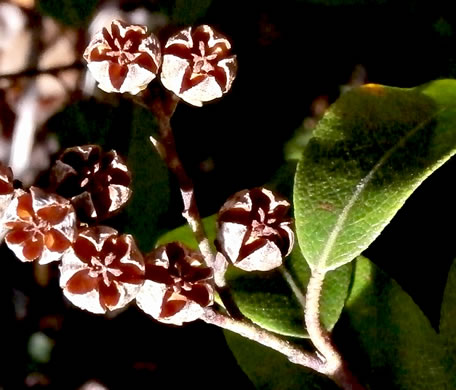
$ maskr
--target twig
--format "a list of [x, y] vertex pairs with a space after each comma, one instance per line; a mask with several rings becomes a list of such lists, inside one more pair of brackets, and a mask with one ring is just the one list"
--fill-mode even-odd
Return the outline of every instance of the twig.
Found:
[[160, 142], [152, 139], [155, 147], [164, 160], [168, 167], [174, 174], [178, 180], [181, 194], [184, 205], [183, 216], [187, 221], [198, 243], [199, 250], [203, 256], [208, 267], [213, 267], [215, 259], [208, 239], [205, 233], [197, 205], [195, 200], [193, 183], [187, 174], [178, 156], [171, 126], [170, 120], [177, 106], [179, 100], [174, 94], [169, 94], [164, 98], [156, 98], [146, 105], [154, 113], [158, 122], [161, 137]]
[[329, 333], [322, 325], [320, 318], [320, 300], [325, 276], [325, 272], [312, 271], [312, 273], [307, 288], [305, 307], [305, 319], [306, 327], [312, 342], [324, 360], [325, 364], [326, 374], [343, 389], [350, 390], [365, 390], [353, 375], [346, 365], [336, 347], [332, 341]]
[[318, 357], [307, 352], [292, 344], [288, 341], [246, 320], [237, 320], [220, 313], [209, 307], [205, 309], [205, 312], [201, 318], [206, 323], [215, 325], [225, 329], [229, 330], [277, 351], [286, 356], [291, 362], [314, 370], [321, 373], [326, 374], [325, 365]]

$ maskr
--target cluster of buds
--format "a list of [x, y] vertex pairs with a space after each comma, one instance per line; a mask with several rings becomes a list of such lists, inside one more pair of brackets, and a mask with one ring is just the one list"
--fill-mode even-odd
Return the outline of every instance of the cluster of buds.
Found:
[[231, 44], [226, 38], [207, 25], [202, 25], [195, 28], [189, 27], [176, 33], [167, 40], [162, 51], [158, 38], [153, 34], [148, 32], [146, 26], [130, 25], [118, 20], [114, 20], [109, 27], [105, 28], [94, 36], [84, 53], [84, 57], [93, 76], [98, 82], [99, 88], [107, 92], [127, 92], [134, 95], [145, 89], [149, 83], [159, 75], [163, 86], [188, 103], [197, 106], [220, 97], [225, 93], [229, 91], [236, 74], [237, 63], [236, 56], [231, 55]]
[[[14, 188], [12, 170], [0, 165], [0, 236], [19, 259], [25, 262], [37, 261], [40, 265], [60, 260], [60, 284], [64, 294], [74, 305], [94, 313], [102, 313], [122, 308], [134, 300], [142, 310], [160, 322], [178, 325], [201, 318], [207, 307], [214, 303], [215, 272], [219, 278], [229, 263], [246, 271], [269, 271], [281, 265], [284, 257], [290, 254], [294, 243], [291, 219], [286, 216], [290, 206], [288, 202], [264, 187], [240, 191], [228, 199], [218, 213], [216, 246], [219, 252], [214, 268], [208, 267], [200, 253], [175, 242], [160, 246], [144, 257], [130, 234], [119, 234], [116, 230], [98, 223], [116, 214], [131, 197], [131, 176], [125, 163], [115, 151], [103, 152], [98, 145], [85, 145], [65, 149], [51, 169], [49, 193], [33, 186], [27, 191]], [[115, 19], [109, 28], [105, 28], [94, 37], [84, 54], [90, 70], [104, 91], [137, 94], [159, 75], [163, 85], [186, 102], [197, 106], [220, 97], [230, 89], [236, 73], [236, 57], [230, 53], [230, 41], [206, 25], [182, 30], [169, 38], [162, 51], [158, 39], [143, 26], [129, 25]]]
[[[102, 313], [122, 308], [134, 300], [142, 310], [160, 322], [178, 325], [201, 318], [206, 308], [214, 303], [214, 269], [206, 266], [200, 253], [175, 242], [160, 246], [144, 257], [130, 234], [120, 234], [109, 226], [81, 224], [79, 211], [82, 197], [98, 215], [109, 215], [110, 205], [115, 204], [116, 209], [120, 208], [129, 196], [128, 187], [130, 176], [126, 167], [115, 151], [104, 153], [94, 144], [66, 149], [56, 162], [51, 174], [54, 190], [65, 193], [68, 198], [33, 187], [27, 192], [13, 187], [13, 176], [10, 169], [0, 166], [0, 199], [2, 203], [1, 225], [6, 244], [22, 262], [36, 261], [42, 264], [60, 260], [60, 285], [66, 298], [78, 307], [94, 313]], [[286, 217], [290, 203], [264, 188], [255, 188], [238, 192], [227, 200], [219, 212], [217, 224], [218, 231], [216, 245], [222, 257], [235, 266], [247, 271], [268, 271], [281, 265], [282, 259], [290, 253], [294, 241], [290, 218]], [[104, 184], [103, 189], [109, 196], [95, 196], [100, 190], [93, 182], [99, 180]], [[101, 204], [93, 199], [105, 199], [107, 206], [100, 209]], [[121, 192], [117, 186], [126, 186]]]

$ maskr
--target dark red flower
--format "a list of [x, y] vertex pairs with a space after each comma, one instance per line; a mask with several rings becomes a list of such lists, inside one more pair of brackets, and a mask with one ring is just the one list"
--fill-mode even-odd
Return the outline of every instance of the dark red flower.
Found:
[[143, 310], [159, 321], [177, 325], [198, 319], [203, 312], [203, 308], [213, 304], [212, 269], [203, 266], [203, 260], [200, 254], [187, 248], [178, 242], [161, 246], [146, 257], [146, 270], [145, 283], [136, 297], [137, 304]]
[[94, 313], [104, 313], [108, 310], [114, 310], [123, 307], [134, 299], [144, 281], [144, 260], [131, 235], [123, 235], [119, 236], [117, 231], [109, 227], [103, 226], [98, 226], [81, 230], [72, 248], [63, 256], [60, 268], [61, 274], [60, 283], [66, 297], [76, 306]]
[[268, 271], [281, 265], [283, 257], [287, 256], [292, 250], [294, 242], [294, 234], [291, 228], [292, 220], [286, 217], [290, 205], [288, 201], [281, 198], [264, 188], [254, 188], [254, 189], [240, 191], [228, 199], [219, 211], [217, 225], [218, 229], [216, 245], [219, 251], [237, 267], [249, 271]]
[[44, 264], [54, 261], [59, 260], [75, 239], [76, 233], [76, 217], [73, 207], [69, 201], [57, 195], [46, 193], [37, 187], [30, 187], [30, 193], [23, 192], [14, 199], [5, 212], [3, 224], [9, 230], [5, 237], [5, 242], [21, 261], [32, 261], [38, 259], [40, 264]]
[[147, 32], [147, 27], [139, 25], [130, 25], [118, 20], [114, 20], [108, 29], [106, 28], [96, 34], [84, 52], [84, 57], [92, 74], [99, 84], [99, 88], [107, 92], [115, 92], [136, 94], [145, 88], [156, 76], [161, 63], [161, 53], [159, 41], [153, 34]]
[[51, 173], [51, 187], [53, 191], [71, 200], [80, 219], [86, 221], [97, 219], [99, 221], [110, 216], [119, 209], [127, 202], [131, 195], [130, 185], [131, 177], [126, 165], [114, 150], [104, 153], [98, 145], [85, 145], [65, 149], [53, 167]]
[[163, 85], [185, 101], [196, 106], [202, 106], [202, 103], [219, 98], [230, 89], [236, 74], [237, 63], [236, 56], [230, 54], [231, 44], [226, 38], [207, 25], [200, 25], [192, 31], [191, 27], [180, 31], [168, 39], [164, 51], [162, 70], [160, 75]]

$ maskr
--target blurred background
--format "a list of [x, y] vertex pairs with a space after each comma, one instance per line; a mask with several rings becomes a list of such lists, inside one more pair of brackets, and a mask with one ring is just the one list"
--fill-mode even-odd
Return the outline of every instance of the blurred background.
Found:
[[[212, 25], [231, 40], [238, 62], [238, 75], [230, 92], [220, 100], [200, 108], [180, 104], [173, 119], [176, 142], [186, 168], [194, 180], [202, 216], [214, 214], [229, 195], [241, 189], [279, 180], [281, 192], [290, 195], [293, 167], [302, 146], [329, 105], [345, 90], [370, 82], [409, 88], [437, 78], [456, 77], [456, 17], [448, 1], [380, 0], [285, 0], [279, 1], [197, 0], [139, 0], [125, 1], [69, 0], [13, 0], [0, 2], [0, 161], [12, 167], [16, 179], [25, 187], [32, 185], [46, 187], [49, 167], [65, 147], [91, 143], [100, 144], [105, 150], [116, 149], [126, 160], [132, 171], [134, 196], [126, 210], [106, 223], [121, 231], [135, 234], [143, 251], [150, 250], [161, 233], [183, 224], [177, 186], [146, 140], [155, 130], [154, 117], [127, 98], [101, 92], [87, 73], [81, 56], [92, 35], [115, 18], [148, 26], [163, 42], [180, 27], [204, 23]], [[179, 328], [157, 324], [133, 305], [119, 313], [100, 317], [77, 309], [65, 300], [58, 285], [58, 266], [20, 263], [5, 246], [0, 247], [0, 275], [0, 390], [33, 388], [93, 390], [181, 388], [185, 385], [202, 389], [254, 388], [228, 349], [222, 331], [196, 322]], [[454, 178], [455, 162], [450, 162], [421, 186], [366, 254], [388, 271], [420, 305], [435, 327], [438, 322], [440, 302], [448, 267], [456, 252], [451, 243], [454, 233], [443, 227], [442, 220], [456, 218], [455, 193], [447, 184]], [[441, 261], [430, 271], [425, 262], [437, 257]]]

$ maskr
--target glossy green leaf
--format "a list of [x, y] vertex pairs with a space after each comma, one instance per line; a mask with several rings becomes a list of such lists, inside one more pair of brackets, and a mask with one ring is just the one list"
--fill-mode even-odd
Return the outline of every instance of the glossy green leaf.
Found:
[[[257, 324], [269, 330], [285, 335], [299, 337], [308, 337], [304, 324], [303, 309], [280, 270], [276, 270], [268, 272], [245, 272], [234, 267], [230, 267], [226, 275], [227, 281], [231, 288], [234, 300], [243, 314]], [[340, 315], [346, 299], [351, 278], [352, 266], [349, 264], [328, 274], [325, 283], [322, 295], [322, 307], [321, 318], [326, 328], [331, 329], [337, 321]], [[310, 276], [310, 269], [300, 253], [297, 245], [285, 263], [286, 272], [303, 295]], [[188, 226], [184, 225], [165, 234], [158, 240], [157, 245], [175, 241], [179, 241], [193, 248], [197, 246], [196, 242]], [[215, 221], [216, 215], [202, 219], [211, 242], [213, 242], [216, 236]]]
[[141, 250], [147, 252], [153, 248], [158, 235], [159, 220], [167, 212], [168, 208], [170, 195], [168, 169], [154, 148], [149, 138], [157, 127], [155, 119], [147, 110], [138, 107], [133, 110], [132, 130], [128, 154], [127, 164], [132, 173], [132, 187], [133, 193], [125, 211], [128, 219], [125, 227], [125, 231], [134, 235]]
[[347, 92], [333, 104], [314, 131], [314, 135], [305, 148], [297, 169], [294, 191], [294, 202], [298, 241], [304, 256], [313, 269], [331, 270], [351, 261], [372, 243], [419, 184], [456, 152], [456, 80], [440, 80], [412, 89], [402, 89], [370, 84]]
[[445, 365], [445, 351], [438, 335], [420, 309], [398, 284], [366, 258], [360, 256], [356, 261], [352, 288], [345, 307], [346, 316], [343, 322], [348, 319], [350, 331], [345, 336], [356, 349], [360, 349], [363, 356], [357, 356], [363, 366], [360, 372], [373, 390], [395, 389], [408, 390], [449, 389], [449, 375]]
[[452, 373], [452, 388], [456, 388], [456, 261], [454, 261], [450, 269], [446, 286], [442, 303], [440, 327], [440, 334], [445, 347], [447, 355], [448, 372]]
[[242, 370], [245, 372], [257, 389], [268, 390], [337, 390], [338, 388], [331, 380], [313, 371], [289, 362], [286, 357], [277, 352], [229, 331], [225, 331], [225, 336], [228, 344]]

